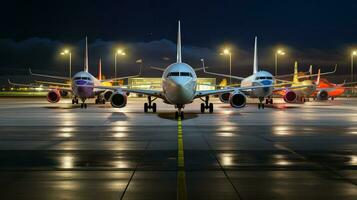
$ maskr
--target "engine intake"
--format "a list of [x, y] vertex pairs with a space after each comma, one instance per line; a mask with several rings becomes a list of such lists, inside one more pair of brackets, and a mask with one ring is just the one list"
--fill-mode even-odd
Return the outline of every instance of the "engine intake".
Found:
[[289, 103], [293, 103], [297, 101], [298, 97], [299, 96], [295, 93], [297, 92], [291, 91], [287, 91], [283, 98], [285, 102]]
[[246, 96], [243, 94], [239, 92], [232, 92], [229, 97], [229, 101], [232, 107], [237, 108], [241, 108], [245, 106], [246, 104]]
[[219, 95], [219, 98], [222, 103], [228, 103], [229, 102], [230, 94], [231, 93], [223, 93]]
[[116, 91], [118, 92], [114, 92], [111, 97], [110, 100], [112, 107], [119, 108], [125, 107], [127, 102], [127, 97], [126, 93], [125, 93], [121, 91]]
[[321, 90], [317, 93], [316, 98], [317, 96], [317, 100], [321, 101], [325, 101], [328, 100], [328, 92], [324, 90]]
[[61, 96], [60, 91], [58, 90], [50, 90], [47, 95], [47, 100], [51, 103], [56, 103], [60, 100]]

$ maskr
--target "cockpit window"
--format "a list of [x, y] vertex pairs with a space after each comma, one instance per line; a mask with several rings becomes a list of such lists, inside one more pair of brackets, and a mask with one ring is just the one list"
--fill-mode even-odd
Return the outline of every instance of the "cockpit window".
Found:
[[174, 76], [185, 76], [192, 77], [192, 74], [189, 72], [172, 72], [168, 73], [167, 77]]
[[88, 77], [82, 77], [82, 80], [90, 80], [90, 78]]
[[168, 73], [167, 77], [174, 76], [179, 76], [180, 75], [179, 72], [171, 72], [169, 73]]
[[75, 77], [74, 80], [80, 80], [82, 78], [80, 77]]
[[74, 80], [91, 80], [90, 77], [75, 77]]
[[267, 79], [272, 80], [272, 77], [256, 77], [256, 80], [262, 80]]
[[192, 74], [189, 72], [180, 72], [180, 76], [187, 76], [192, 77]]

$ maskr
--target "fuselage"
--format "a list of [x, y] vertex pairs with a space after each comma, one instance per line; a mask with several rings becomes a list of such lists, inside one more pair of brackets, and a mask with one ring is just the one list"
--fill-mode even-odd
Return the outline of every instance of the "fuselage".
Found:
[[76, 97], [85, 99], [88, 98], [93, 98], [96, 94], [95, 86], [100, 86], [101, 84], [101, 82], [92, 75], [89, 73], [85, 71], [80, 71], [73, 76], [71, 83], [71, 85], [73, 93]]
[[259, 88], [252, 90], [249, 92], [249, 96], [253, 98], [266, 97], [271, 96], [273, 92], [274, 88], [272, 85], [274, 84], [274, 78], [272, 74], [266, 71], [259, 71], [253, 74], [254, 75], [249, 76], [243, 80], [242, 79], [241, 86], [243, 87], [258, 86], [262, 86], [267, 85], [267, 87]]
[[162, 87], [166, 102], [172, 104], [180, 106], [187, 104], [192, 102], [195, 96], [197, 83], [197, 77], [195, 72], [192, 67], [185, 63], [173, 63], [167, 67], [163, 73], [162, 78]]
[[316, 90], [316, 86], [315, 81], [311, 80], [306, 80], [302, 81], [294, 81], [291, 86], [294, 87], [302, 86], [306, 86], [307, 87], [295, 88], [293, 91], [297, 93], [299, 96], [310, 97]]

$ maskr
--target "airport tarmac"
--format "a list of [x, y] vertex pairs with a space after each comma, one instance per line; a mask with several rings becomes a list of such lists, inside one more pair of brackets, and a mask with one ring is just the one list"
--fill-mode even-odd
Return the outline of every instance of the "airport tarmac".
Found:
[[282, 103], [259, 111], [256, 104], [248, 104], [244, 109], [235, 109], [214, 99], [215, 110], [213, 114], [199, 112], [199, 100], [185, 108], [185, 119], [180, 121], [174, 120], [174, 108], [158, 100], [158, 113], [143, 113], [144, 98], [130, 98], [126, 108], [111, 108], [110, 104], [102, 105], [89, 104], [87, 109], [80, 109], [79, 105], [71, 105], [68, 98], [57, 104], [50, 104], [43, 98], [0, 98], [0, 199], [186, 199], [345, 199], [357, 199], [357, 99], [338, 99], [332, 102], [309, 102], [304, 105], [287, 105]]

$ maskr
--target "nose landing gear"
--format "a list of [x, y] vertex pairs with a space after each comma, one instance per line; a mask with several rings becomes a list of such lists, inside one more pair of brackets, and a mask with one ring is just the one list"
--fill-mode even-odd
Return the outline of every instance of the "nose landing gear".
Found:
[[183, 107], [180, 105], [181, 106], [177, 105], [178, 111], [175, 112], [175, 119], [178, 119], [180, 117], [182, 119], [184, 119], [184, 112], [182, 110]]
[[158, 98], [151, 99], [151, 96], [148, 96], [148, 103], [144, 103], [144, 112], [147, 113], [149, 109], [152, 109], [153, 113], [156, 113], [157, 109], [157, 107], [156, 103], [151, 103], [157, 99]]
[[84, 109], [82, 108], [86, 109], [87, 108], [87, 104], [85, 103], [86, 99], [84, 98], [82, 98], [81, 101], [82, 101], [81, 105], [81, 109]]
[[213, 103], [209, 103], [209, 96], [206, 96], [204, 100], [201, 98], [202, 101], [204, 101], [204, 103], [201, 103], [201, 113], [204, 113], [207, 108], [209, 111], [209, 113], [213, 113]]
[[264, 102], [263, 104], [264, 98], [259, 98], [258, 109], [264, 109], [265, 107]]

